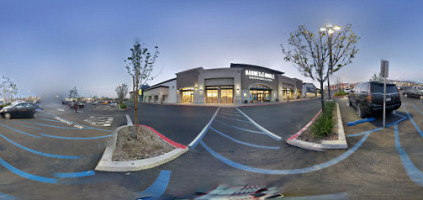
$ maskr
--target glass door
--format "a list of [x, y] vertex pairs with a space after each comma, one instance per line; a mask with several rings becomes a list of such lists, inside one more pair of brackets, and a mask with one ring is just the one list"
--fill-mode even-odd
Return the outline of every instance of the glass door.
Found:
[[193, 103], [193, 91], [182, 91], [182, 103]]
[[206, 96], [207, 94], [206, 102], [209, 103], [218, 103], [218, 90], [215, 89], [211, 90], [213, 89], [209, 89], [207, 90], [206, 91]]
[[233, 103], [233, 89], [222, 89], [221, 92], [221, 103]]

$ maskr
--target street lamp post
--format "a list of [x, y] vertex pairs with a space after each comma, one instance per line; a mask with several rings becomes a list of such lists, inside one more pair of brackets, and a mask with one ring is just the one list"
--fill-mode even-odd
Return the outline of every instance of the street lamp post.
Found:
[[331, 90], [330, 86], [330, 82], [329, 78], [332, 73], [333, 68], [333, 64], [332, 47], [332, 37], [333, 33], [340, 30], [342, 28], [339, 26], [326, 25], [326, 26], [320, 28], [320, 31], [328, 34], [329, 55], [330, 57], [329, 63], [329, 67], [328, 71], [329, 71], [327, 79], [328, 81], [328, 99], [331, 99], [331, 94], [330, 90]]

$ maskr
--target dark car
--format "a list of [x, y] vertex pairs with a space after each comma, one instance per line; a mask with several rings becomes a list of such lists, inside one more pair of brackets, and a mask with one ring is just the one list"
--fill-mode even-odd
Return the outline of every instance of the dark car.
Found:
[[34, 115], [37, 109], [35, 106], [30, 103], [23, 103], [19, 102], [21, 103], [13, 103], [9, 106], [2, 108], [2, 110], [0, 110], [0, 115], [5, 118], [8, 119], [18, 117], [30, 117], [30, 118], [34, 117]]
[[413, 89], [409, 89], [403, 92], [404, 97], [409, 98], [407, 97], [414, 98], [422, 98], [423, 96], [423, 90], [420, 90], [416, 88], [411, 88]]
[[[358, 116], [363, 118], [368, 115], [383, 111], [383, 96], [384, 88], [383, 83], [379, 82], [375, 82], [366, 82], [357, 84], [353, 90], [351, 90], [349, 97], [349, 105], [355, 107], [357, 112]], [[401, 106], [401, 101], [399, 92], [395, 84], [386, 84], [386, 107], [387, 113], [397, 109]]]

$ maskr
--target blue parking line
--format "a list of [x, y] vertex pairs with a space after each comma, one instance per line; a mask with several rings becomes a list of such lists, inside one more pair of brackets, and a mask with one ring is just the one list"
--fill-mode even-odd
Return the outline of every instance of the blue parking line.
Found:
[[[77, 129], [82, 130], [82, 129], [74, 127], [65, 127], [57, 126], [46, 124], [34, 122], [31, 122], [25, 121], [26, 123], [38, 125], [48, 127], [50, 127], [62, 129]], [[85, 129], [84, 127], [83, 129]]]
[[398, 152], [405, 170], [408, 176], [412, 181], [420, 186], [423, 186], [423, 174], [413, 163], [410, 159], [405, 150], [401, 148], [401, 146], [399, 136], [398, 125], [395, 125], [395, 146]]
[[172, 171], [166, 170], [162, 170], [159, 175], [155, 182], [146, 189], [140, 193], [143, 197], [138, 199], [149, 200], [156, 200], [160, 198], [163, 195], [167, 188], [170, 180], [171, 172]]
[[423, 112], [413, 104], [409, 104], [412, 105], [422, 116], [423, 114]]
[[309, 167], [297, 169], [290, 169], [276, 170], [257, 168], [248, 166], [235, 162], [224, 157], [213, 150], [209, 147], [201, 140], [200, 143], [211, 155], [224, 163], [232, 167], [245, 171], [262, 174], [285, 175], [302, 174], [320, 170], [334, 165], [342, 161], [347, 158], [355, 152], [366, 140], [371, 133], [366, 133], [361, 139], [360, 141], [347, 151], [341, 155], [329, 161]]
[[408, 117], [403, 116], [398, 114], [394, 114], [401, 117], [402, 117], [402, 118], [396, 121], [386, 125], [386, 127], [389, 127], [393, 125], [397, 124], [402, 121], [406, 120]]
[[25, 124], [18, 123], [16, 122], [11, 122], [13, 123], [20, 126], [26, 127], [32, 129], [39, 130], [43, 130], [40, 128], [34, 127], [25, 125]]
[[270, 146], [258, 145], [245, 142], [238, 140], [221, 132], [217, 130], [212, 127], [210, 127], [210, 129], [222, 136], [231, 140], [236, 143], [237, 143], [252, 147], [266, 149], [271, 149], [276, 150], [280, 149], [280, 147], [274, 146]]
[[347, 126], [354, 126], [362, 123], [375, 121], [375, 118], [371, 117], [373, 118], [369, 118], [361, 119], [353, 122], [349, 122], [348, 121]]
[[217, 116], [220, 117], [228, 119], [233, 120], [234, 120], [246, 123], [250, 123], [252, 122], [248, 121], [232, 118], [219, 115]]
[[352, 134], [346, 135], [346, 137], [353, 137], [360, 136], [365, 134], [369, 134], [373, 132], [378, 131], [384, 128], [382, 127], [378, 127], [380, 128], [373, 129], [373, 130], [361, 132], [362, 133]]
[[100, 139], [110, 137], [112, 136], [112, 134], [103, 136], [91, 137], [69, 137], [57, 136], [45, 134], [40, 134], [43, 136], [53, 138], [59, 139], [74, 140], [83, 140]]
[[0, 164], [13, 173], [24, 178], [26, 178], [34, 181], [46, 183], [57, 183], [57, 179], [44, 177], [31, 174], [28, 173], [20, 170], [11, 165], [1, 158], [0, 159]]
[[16, 198], [15, 197], [8, 194], [2, 193], [0, 191], [0, 199], [3, 200], [15, 200]]
[[41, 118], [35, 118], [38, 120], [49, 121], [54, 122], [63, 123], [63, 122], [56, 120], [49, 119]]
[[408, 117], [411, 121], [414, 126], [420, 135], [422, 137], [423, 137], [423, 133], [417, 125], [411, 116], [408, 112], [406, 108], [405, 104], [403, 104], [403, 107], [405, 111], [408, 116]]
[[234, 128], [240, 130], [253, 133], [262, 134], [266, 134], [262, 131], [258, 131], [247, 129], [242, 128], [237, 126], [227, 124], [219, 120], [215, 119], [214, 121], [215, 121], [225, 126]]
[[42, 138], [39, 136], [30, 134], [19, 130], [11, 127], [1, 123], [0, 124], [1, 125], [9, 129], [22, 134], [37, 138]]
[[94, 174], [96, 173], [92, 170], [88, 171], [79, 172], [67, 173], [55, 173], [55, 177], [64, 178], [72, 178], [83, 177], [96, 175]]
[[20, 148], [30, 152], [36, 154], [43, 156], [56, 158], [63, 159], [79, 159], [79, 156], [74, 156], [58, 155], [46, 153], [40, 152], [29, 148], [15, 142], [1, 134], [0, 133], [0, 137], [1, 137], [7, 141]]

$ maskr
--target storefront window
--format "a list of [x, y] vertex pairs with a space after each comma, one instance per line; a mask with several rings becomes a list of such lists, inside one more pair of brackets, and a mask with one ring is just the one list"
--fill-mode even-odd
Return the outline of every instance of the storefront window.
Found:
[[193, 103], [193, 91], [191, 90], [187, 90], [189, 91], [182, 91], [182, 103]]
[[208, 102], [206, 103], [218, 103], [218, 90], [214, 89], [209, 89], [207, 90], [206, 91], [207, 97], [206, 101]]
[[233, 103], [233, 89], [222, 89], [221, 92], [221, 103]]

